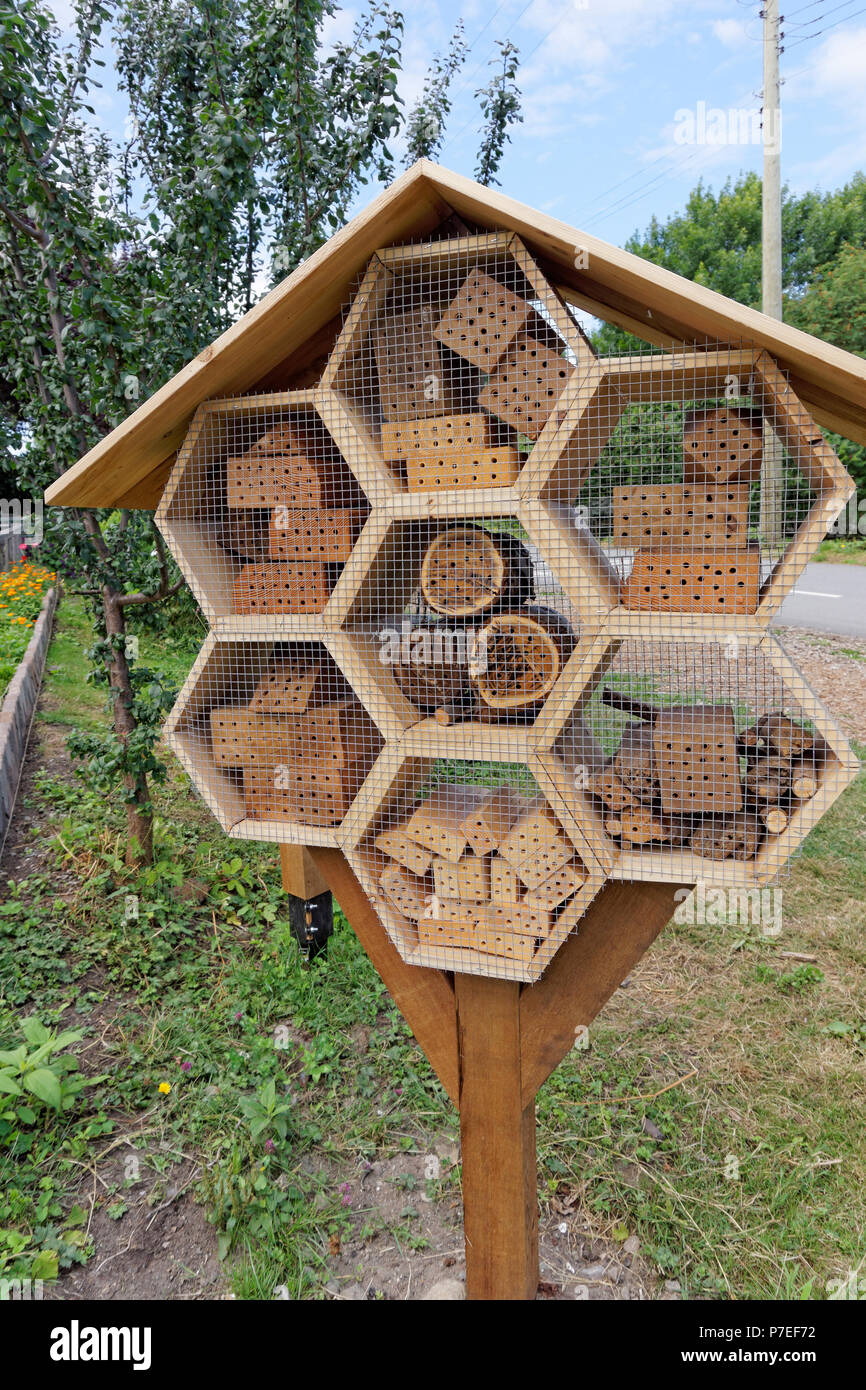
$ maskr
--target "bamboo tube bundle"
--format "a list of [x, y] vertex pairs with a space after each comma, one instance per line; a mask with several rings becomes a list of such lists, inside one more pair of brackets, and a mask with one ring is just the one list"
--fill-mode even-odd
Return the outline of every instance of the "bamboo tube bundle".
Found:
[[538, 605], [528, 605], [520, 610], [498, 613], [489, 620], [480, 633], [474, 685], [486, 709], [481, 718], [491, 719], [507, 717], [517, 711], [529, 716], [537, 711], [551, 692], [576, 644], [576, 636], [570, 624], [556, 610]]

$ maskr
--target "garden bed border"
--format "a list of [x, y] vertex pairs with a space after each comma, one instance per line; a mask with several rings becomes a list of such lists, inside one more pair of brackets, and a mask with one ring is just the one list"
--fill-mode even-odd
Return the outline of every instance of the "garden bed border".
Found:
[[27, 648], [8, 687], [0, 712], [0, 846], [4, 840], [14, 809], [33, 714], [39, 694], [58, 596], [56, 584], [46, 593]]

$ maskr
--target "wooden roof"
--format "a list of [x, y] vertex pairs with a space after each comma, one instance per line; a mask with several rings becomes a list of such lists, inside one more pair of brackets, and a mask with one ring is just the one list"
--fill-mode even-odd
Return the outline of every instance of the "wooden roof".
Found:
[[713, 340], [768, 350], [788, 375], [792, 386], [820, 425], [866, 444], [866, 360], [786, 325], [428, 161], [419, 161], [210, 346], [197, 356], [49, 488], [45, 500], [54, 505], [156, 507], [192, 415], [201, 402], [217, 396], [304, 385], [330, 347], [358, 275], [377, 248], [426, 237], [454, 212], [475, 230], [506, 229], [519, 235], [566, 300], [655, 344], [669, 346]]

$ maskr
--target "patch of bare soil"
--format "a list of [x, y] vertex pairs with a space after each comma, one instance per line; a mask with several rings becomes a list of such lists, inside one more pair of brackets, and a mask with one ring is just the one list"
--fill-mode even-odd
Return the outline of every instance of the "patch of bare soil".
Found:
[[801, 670], [808, 684], [822, 702], [827, 706], [847, 737], [866, 743], [866, 639], [816, 632], [801, 628], [786, 627], [773, 630], [792, 660]]

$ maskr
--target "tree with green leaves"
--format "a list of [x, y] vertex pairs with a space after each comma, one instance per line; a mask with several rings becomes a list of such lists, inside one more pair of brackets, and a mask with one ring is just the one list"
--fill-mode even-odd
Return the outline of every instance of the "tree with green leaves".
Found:
[[[344, 223], [360, 189], [372, 179], [387, 181], [395, 168], [390, 146], [406, 126], [398, 89], [403, 21], [398, 10], [370, 0], [349, 38], [327, 45], [323, 32], [338, 8], [331, 0], [76, 0], [74, 43], [64, 43], [44, 0], [0, 0], [0, 280], [4, 309], [0, 325], [0, 422], [26, 446], [13, 460], [19, 489], [36, 496], [254, 302], [263, 279], [280, 279]], [[152, 857], [153, 815], [149, 784], [165, 775], [155, 744], [172, 691], [134, 660], [128, 635], [184, 588], [147, 511], [77, 509], [48, 514], [45, 558], [90, 605], [95, 623], [94, 673], [106, 685], [113, 720], [108, 737], [80, 737], [73, 746], [101, 790], [121, 785], [127, 802], [130, 862]], [[90, 94], [97, 84], [102, 46], [109, 48], [130, 113], [128, 137], [120, 147], [98, 128]], [[432, 68], [425, 88], [427, 104], [447, 115], [443, 92], [463, 58], [456, 36], [446, 61]], [[501, 130], [487, 159], [491, 179], [505, 143]], [[497, 117], [506, 125], [518, 117], [513, 105]]]

